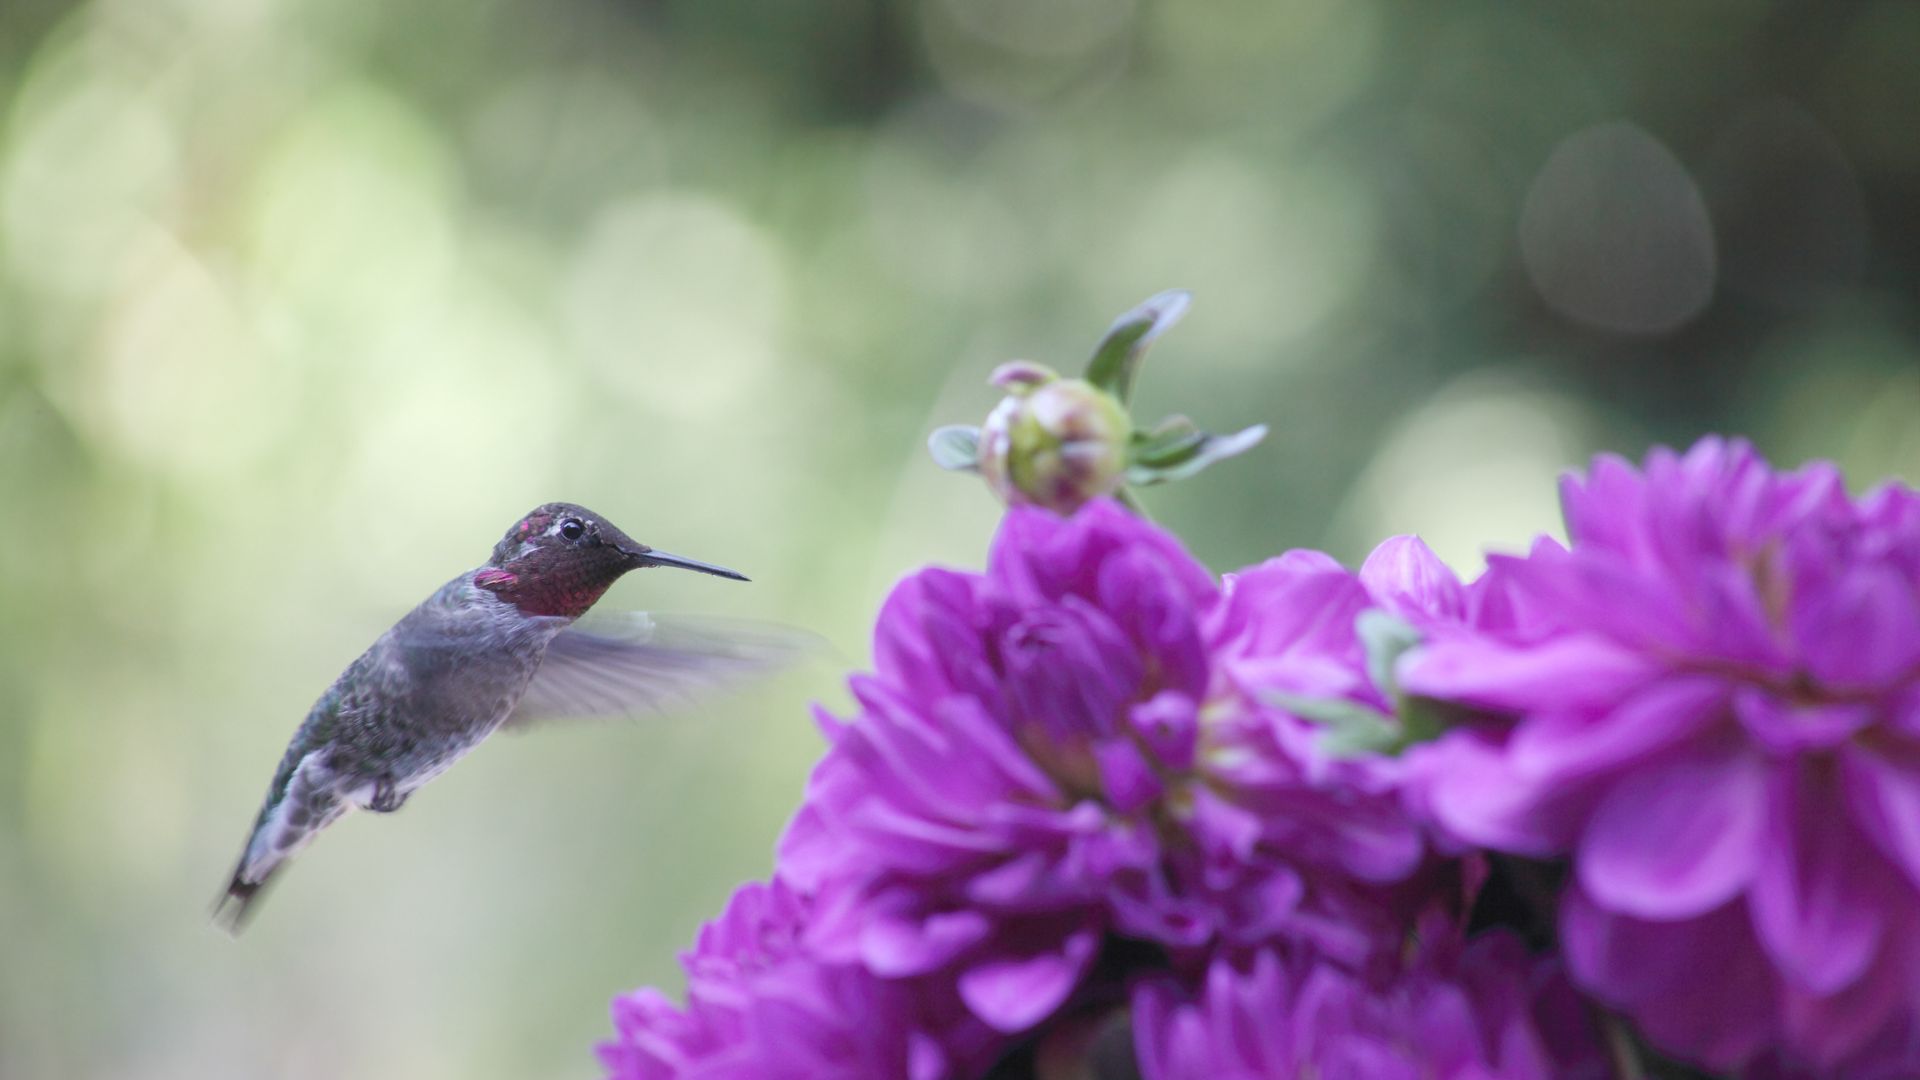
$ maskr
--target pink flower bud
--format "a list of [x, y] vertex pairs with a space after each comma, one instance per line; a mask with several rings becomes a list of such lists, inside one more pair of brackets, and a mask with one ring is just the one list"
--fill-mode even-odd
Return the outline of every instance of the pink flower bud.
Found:
[[1081, 379], [1063, 379], [1043, 365], [1020, 361], [1000, 365], [990, 380], [1010, 392], [987, 418], [981, 432], [978, 465], [989, 484], [1009, 505], [1033, 504], [1067, 515], [1091, 499], [1115, 493], [1124, 483], [1131, 423], [1122, 405], [1112, 396]]

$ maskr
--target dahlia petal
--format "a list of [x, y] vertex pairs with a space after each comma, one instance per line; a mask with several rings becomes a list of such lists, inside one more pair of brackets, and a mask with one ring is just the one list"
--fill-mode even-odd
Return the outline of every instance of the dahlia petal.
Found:
[[1835, 585], [1803, 604], [1794, 604], [1793, 626], [1801, 654], [1816, 679], [1831, 686], [1872, 688], [1920, 673], [1920, 594], [1916, 594], [1915, 583], [1885, 565], [1860, 567], [1843, 574]]
[[1739, 894], [1751, 881], [1767, 838], [1766, 773], [1760, 759], [1743, 750], [1672, 755], [1624, 776], [1598, 802], [1582, 836], [1576, 868], [1583, 889], [1601, 906], [1619, 913], [1653, 919], [1677, 919], [1705, 913]]
[[953, 1074], [956, 1070], [954, 1064], [937, 1042], [923, 1033], [915, 1032], [909, 1038], [908, 1060], [909, 1064], [908, 1080], [940, 1080]]
[[[1825, 522], [1845, 520], [1852, 515], [1843, 474], [1831, 462], [1812, 462], [1795, 472], [1772, 478], [1770, 497], [1762, 506], [1762, 515], [1751, 528], [1753, 532], [1763, 534], [1780, 532], [1810, 525], [1817, 527]], [[1757, 453], [1752, 453], [1746, 465], [1754, 472], [1766, 476], [1766, 464]]]
[[1349, 654], [1358, 658], [1359, 647], [1353, 631], [1354, 618], [1373, 603], [1365, 589], [1350, 573], [1320, 553], [1291, 552], [1230, 576], [1206, 636], [1230, 658], [1275, 656], [1291, 653]]
[[1693, 647], [1739, 665], [1786, 674], [1795, 662], [1780, 640], [1773, 623], [1769, 597], [1763, 595], [1762, 587], [1750, 569], [1729, 562], [1699, 567], [1695, 584], [1696, 626], [1692, 637]]
[[1420, 998], [1420, 1008], [1413, 1018], [1409, 1034], [1420, 1048], [1431, 1075], [1456, 1076], [1491, 1058], [1477, 1023], [1475, 1004], [1460, 986], [1443, 985], [1428, 988]]
[[787, 825], [776, 844], [782, 875], [798, 888], [810, 891], [838, 864], [837, 852], [843, 849], [838, 840], [839, 830], [820, 805], [808, 803], [803, 805]]
[[1645, 483], [1633, 465], [1618, 455], [1604, 454], [1594, 458], [1586, 475], [1569, 472], [1559, 481], [1559, 495], [1567, 533], [1577, 544], [1630, 552], [1640, 547], [1636, 515], [1621, 512], [1621, 508], [1638, 502]]
[[1897, 961], [1875, 963], [1862, 978], [1838, 993], [1822, 996], [1789, 985], [1783, 987], [1785, 1043], [1793, 1049], [1789, 1056], [1806, 1062], [1815, 1069], [1831, 1075], [1854, 1076], [1876, 1075], [1867, 1069], [1853, 1069], [1850, 1059], [1862, 1053], [1876, 1037], [1891, 1033], [1905, 1036], [1908, 1045], [1903, 1053], [1897, 1052], [1892, 1056], [1905, 1059], [1902, 1067], [1877, 1074], [1887, 1079], [1920, 1075], [1920, 1044], [1916, 1044], [1912, 1021], [1896, 1012], [1903, 1006], [1912, 1008], [1906, 997], [1911, 991], [1911, 973], [1905, 965]]
[[1359, 698], [1370, 704], [1385, 705], [1362, 668], [1352, 661], [1330, 656], [1283, 655], [1235, 660], [1225, 665], [1232, 683], [1249, 698], [1259, 702], [1276, 694], [1307, 698]]
[[1334, 842], [1337, 861], [1346, 872], [1363, 881], [1383, 884], [1403, 880], [1417, 869], [1425, 855], [1425, 843], [1417, 827], [1402, 813], [1384, 806], [1348, 806], [1348, 814], [1338, 827]]
[[1515, 588], [1525, 593], [1532, 604], [1554, 609], [1557, 621], [1638, 649], [1682, 646], [1696, 638], [1700, 615], [1689, 605], [1690, 592], [1610, 551], [1576, 548], [1564, 555], [1533, 556], [1523, 561], [1501, 556], [1488, 560], [1507, 563]]
[[848, 725], [835, 716], [824, 706], [815, 703], [811, 710], [811, 715], [823, 741], [829, 746], [836, 744], [846, 730]]
[[874, 800], [848, 819], [860, 828], [874, 834], [872, 839], [887, 846], [890, 854], [889, 867], [905, 873], [935, 874], [985, 854], [997, 853], [1001, 846], [996, 838], [964, 825], [950, 824], [905, 812], [896, 804]]
[[1065, 522], [1052, 512], [1029, 507], [1008, 509], [988, 556], [988, 578], [1009, 587], [1027, 602], [1050, 602], [1070, 592], [1093, 596], [1096, 590], [1093, 576], [1112, 551], [1140, 548], [1159, 558], [1183, 593], [1196, 605], [1214, 593], [1212, 577], [1171, 534], [1146, 523], [1111, 500], [1089, 502]]
[[1137, 871], [1116, 877], [1108, 891], [1106, 901], [1115, 930], [1127, 937], [1177, 948], [1194, 948], [1206, 945], [1216, 935], [1217, 923], [1203, 898], [1176, 896], [1169, 890], [1165, 875]]
[[1529, 646], [1472, 638], [1442, 638], [1413, 650], [1398, 663], [1400, 687], [1408, 693], [1502, 711], [1525, 711], [1543, 707], [1572, 711], [1605, 708], [1655, 676], [1660, 670], [1650, 658], [1594, 636], [1568, 636]]
[[1840, 781], [1853, 820], [1884, 857], [1901, 869], [1910, 885], [1920, 889], [1920, 766], [1920, 759], [1900, 764], [1860, 746], [1849, 746], [1840, 753]]
[[1670, 922], [1652, 922], [1610, 913], [1575, 886], [1562, 895], [1559, 934], [1571, 976], [1592, 998], [1626, 1013], [1659, 1050], [1716, 1069], [1736, 1069], [1769, 1044], [1777, 1031], [1776, 978], [1756, 946], [1742, 906], [1732, 903], [1699, 918]]
[[1229, 1006], [1215, 1009], [1216, 1046], [1232, 1048], [1234, 1064], [1242, 1065], [1251, 1073], [1278, 1071], [1288, 1064], [1284, 1033], [1272, 1021], [1273, 1013], [1286, 1007], [1288, 992], [1283, 964], [1275, 951], [1267, 950], [1256, 953], [1249, 973], [1241, 979], [1229, 964], [1215, 962], [1208, 971], [1207, 992], [1209, 999]]
[[[1006, 738], [996, 725], [983, 721], [978, 732], [956, 731], [954, 726], [931, 723], [918, 703], [911, 702], [893, 688], [876, 680], [856, 678], [849, 684], [865, 716], [843, 736], [844, 745], [839, 770], [846, 773], [914, 776], [925, 763], [950, 755], [955, 736], [962, 734]], [[933, 698], [936, 712], [945, 701], [963, 701], [977, 705], [971, 698], [951, 696]], [[824, 764], [816, 772], [816, 779], [833, 773]], [[955, 774], [942, 774], [942, 782], [952, 782]], [[929, 793], [915, 789], [916, 798]], [[923, 804], [929, 806], [940, 800], [935, 799]]]
[[1114, 623], [1102, 612], [1076, 597], [1068, 597], [1056, 606], [1029, 612], [1007, 629], [997, 642], [1006, 696], [1018, 725], [1038, 725], [1062, 743], [1084, 735], [1104, 735], [1111, 731], [1119, 711], [1139, 683], [1141, 672], [1135, 653]]
[[902, 896], [899, 892], [871, 888], [870, 883], [835, 880], [813, 896], [813, 905], [803, 933], [806, 947], [819, 959], [836, 963], [859, 964], [863, 936], [868, 924], [875, 919], [896, 917], [911, 904], [911, 898]]
[[1201, 985], [1190, 989], [1169, 975], [1137, 983], [1132, 996], [1136, 1052], [1143, 1075], [1151, 1080], [1247, 1080], [1299, 1076], [1387, 1080], [1544, 1080], [1549, 1076], [1599, 1076], [1604, 1061], [1589, 1025], [1549, 1035], [1530, 1015], [1532, 987], [1565, 987], [1554, 967], [1517, 951], [1495, 969], [1468, 971], [1453, 947], [1422, 952], [1365, 977], [1315, 958], [1280, 953], [1269, 947], [1237, 956], [1212, 958]]
[[1226, 889], [1239, 877], [1261, 835], [1262, 823], [1260, 818], [1246, 809], [1226, 800], [1205, 787], [1198, 787], [1193, 794], [1191, 829], [1196, 842], [1205, 856], [1202, 880], [1213, 889]]
[[[1069, 849], [1065, 864], [1071, 872], [1090, 882], [1105, 883], [1130, 872], [1153, 866], [1162, 856], [1159, 841], [1151, 826], [1139, 820], [1118, 820], [1077, 838]], [[1088, 891], [1097, 893], [1101, 886], [1093, 884]]]
[[1409, 1059], [1410, 1055], [1404, 1050], [1376, 1037], [1342, 1036], [1333, 1040], [1321, 1060], [1324, 1076], [1366, 1077], [1372, 1080], [1424, 1080], [1432, 1074], [1424, 1073], [1419, 1063]]
[[1178, 989], [1167, 979], [1144, 980], [1132, 993], [1132, 1025], [1136, 1057], [1145, 1080], [1182, 1080], [1181, 1074], [1170, 1069], [1170, 1064], [1208, 1060], [1215, 1045], [1206, 1028], [1204, 1017], [1197, 1010], [1181, 1007]]
[[1728, 694], [1722, 680], [1708, 676], [1675, 676], [1657, 679], [1633, 691], [1616, 707], [1604, 713], [1546, 706], [1515, 727], [1508, 744], [1508, 759], [1516, 773], [1564, 782], [1609, 773], [1693, 737], [1721, 715]]
[[1099, 768], [1103, 790], [1110, 805], [1122, 813], [1132, 813], [1161, 795], [1164, 788], [1158, 776], [1143, 756], [1139, 746], [1128, 739], [1106, 739], [1096, 744], [1093, 749]]
[[924, 916], [876, 917], [861, 931], [860, 951], [863, 964], [876, 975], [893, 978], [917, 975], [937, 969], [962, 951], [983, 940], [992, 928], [986, 915], [973, 911], [959, 910], [933, 913]]
[[1860, 843], [1841, 812], [1843, 794], [1791, 762], [1776, 766], [1770, 786], [1771, 836], [1747, 899], [1760, 940], [1790, 982], [1818, 996], [1830, 995], [1856, 981], [1877, 952], [1884, 926], [1877, 896], [1867, 878], [1880, 861]]
[[890, 682], [929, 688], [956, 689], [949, 674], [951, 657], [979, 650], [975, 608], [976, 581], [958, 572], [928, 568], [902, 581], [885, 601], [874, 628], [875, 669]]
[[1873, 724], [1878, 717], [1874, 706], [1859, 703], [1805, 704], [1784, 699], [1772, 690], [1746, 685], [1738, 689], [1733, 696], [1733, 711], [1746, 733], [1771, 754], [1785, 758], [1808, 752], [1828, 751], [1847, 742], [1857, 733]]
[[1058, 846], [1075, 838], [1095, 834], [1105, 827], [1107, 819], [1103, 808], [1093, 800], [1081, 800], [1064, 809], [1054, 805], [1027, 805], [1011, 802], [998, 802], [983, 808], [978, 818], [980, 825], [1003, 833], [1010, 850], [1032, 847]]
[[1031, 903], [1034, 899], [1051, 895], [1045, 883], [1055, 869], [1055, 860], [1045, 851], [1028, 851], [1015, 856], [992, 868], [975, 873], [965, 884], [965, 895], [976, 903], [1003, 907]]
[[[1526, 564], [1522, 559], [1489, 560], [1486, 570], [1467, 587], [1465, 624], [1482, 633], [1534, 640], [1560, 632], [1564, 628], [1554, 607], [1540, 604], [1522, 585], [1513, 568]], [[1552, 559], [1565, 557], [1566, 549], [1553, 539], [1542, 536], [1533, 541], [1529, 558]]]
[[973, 1014], [997, 1031], [1010, 1034], [1031, 1028], [1063, 1004], [1091, 962], [1099, 940], [1094, 931], [1084, 930], [1068, 935], [1057, 952], [1043, 952], [1027, 956], [998, 958], [974, 964], [960, 974], [958, 981], [959, 994]]
[[[1887, 731], [1909, 741], [1908, 746], [1920, 746], [1920, 679], [1916, 679], [1903, 690], [1894, 692], [1885, 703], [1882, 724]], [[1920, 561], [1920, 550], [1916, 550], [1916, 559]], [[1915, 548], [1920, 549], [1920, 541]]]
[[1560, 854], [1572, 846], [1592, 800], [1563, 786], [1518, 773], [1506, 762], [1502, 749], [1479, 733], [1462, 731], [1434, 743], [1415, 746], [1406, 754], [1409, 777], [1407, 800], [1416, 813], [1438, 825], [1445, 834], [1466, 844], [1514, 854], [1544, 857]]
[[[967, 752], [956, 762], [950, 759], [927, 773], [934, 775], [957, 764], [967, 764], [992, 777], [997, 788], [1029, 798], [1050, 799], [1059, 797], [1057, 786], [1021, 749], [1008, 731], [996, 723], [973, 700], [955, 697], [942, 700], [935, 708], [935, 714], [942, 726], [965, 737]], [[924, 782], [924, 777], [916, 777], [916, 782]]]
[[[1300, 980], [1293, 997], [1290, 1033], [1296, 1059], [1310, 1059], [1324, 1052], [1323, 1048], [1333, 1039], [1350, 1032], [1364, 1022], [1363, 1007], [1355, 981], [1345, 972], [1328, 965], [1317, 965]], [[1281, 998], [1286, 986], [1281, 984], [1272, 997]]]
[[1099, 570], [1097, 585], [1100, 605], [1133, 640], [1130, 648], [1123, 645], [1118, 654], [1131, 655], [1136, 649], [1158, 661], [1160, 686], [1205, 692], [1208, 659], [1200, 634], [1192, 601], [1166, 563], [1147, 552], [1132, 548], [1107, 561]]
[[1379, 544], [1363, 563], [1358, 576], [1367, 591], [1387, 610], [1417, 624], [1436, 619], [1458, 621], [1464, 616], [1467, 592], [1455, 575], [1418, 536], [1398, 536]]
[[1163, 767], [1184, 772], [1193, 766], [1198, 730], [1198, 711], [1194, 700], [1185, 693], [1164, 689], [1145, 702], [1130, 706], [1128, 714], [1129, 724]]
[[[1702, 556], [1709, 556], [1722, 546], [1715, 506], [1730, 480], [1738, 471], [1737, 455], [1728, 454], [1713, 440], [1701, 440], [1680, 459], [1664, 448], [1649, 453], [1642, 495], [1643, 513], [1636, 539], [1641, 543], [1634, 561], [1639, 567], [1659, 573], [1683, 573], [1696, 568]], [[1764, 469], [1756, 474], [1765, 479]]]

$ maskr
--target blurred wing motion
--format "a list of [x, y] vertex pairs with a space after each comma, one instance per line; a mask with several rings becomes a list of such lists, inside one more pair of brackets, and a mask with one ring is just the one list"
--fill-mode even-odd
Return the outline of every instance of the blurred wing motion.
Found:
[[681, 708], [707, 694], [735, 687], [795, 663], [823, 649], [823, 642], [812, 634], [773, 624], [699, 616], [677, 616], [635, 612], [590, 616], [557, 634], [519, 704], [503, 723], [503, 729], [521, 729], [555, 718], [623, 716]]

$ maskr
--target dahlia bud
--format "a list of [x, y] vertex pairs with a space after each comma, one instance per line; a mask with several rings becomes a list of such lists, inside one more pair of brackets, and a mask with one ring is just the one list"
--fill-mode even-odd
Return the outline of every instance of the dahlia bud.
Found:
[[980, 473], [1008, 505], [1035, 505], [1068, 515], [1090, 500], [1111, 495], [1136, 513], [1145, 514], [1128, 489], [1185, 479], [1217, 462], [1248, 451], [1266, 436], [1264, 424], [1226, 435], [1211, 435], [1184, 416], [1171, 416], [1150, 427], [1136, 430], [1127, 407], [1138, 366], [1150, 344], [1185, 313], [1190, 297], [1177, 290], [1155, 295], [1117, 319], [1095, 348], [1084, 379], [1063, 379], [1049, 367], [1026, 361], [1007, 362], [995, 370], [990, 381], [1008, 392], [983, 426], [947, 425], [932, 431], [926, 446], [935, 463], [948, 470]]
[[990, 381], [1009, 393], [989, 415], [980, 433], [977, 464], [990, 487], [1011, 505], [1030, 503], [1067, 515], [1091, 499], [1117, 493], [1125, 482], [1132, 425], [1123, 406], [1112, 396], [1082, 379], [1064, 379], [1042, 365], [1017, 360], [997, 367]]

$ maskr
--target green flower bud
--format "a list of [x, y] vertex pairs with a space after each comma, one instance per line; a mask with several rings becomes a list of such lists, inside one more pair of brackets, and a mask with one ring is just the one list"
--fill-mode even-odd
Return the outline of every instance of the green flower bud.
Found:
[[1008, 391], [1008, 396], [992, 411], [981, 430], [977, 465], [989, 484], [1008, 504], [1032, 504], [1067, 515], [1089, 500], [1117, 492], [1126, 481], [1127, 453], [1133, 427], [1125, 410], [1115, 398], [1082, 379], [1064, 379], [1043, 365], [1018, 360], [997, 367], [990, 381]]

